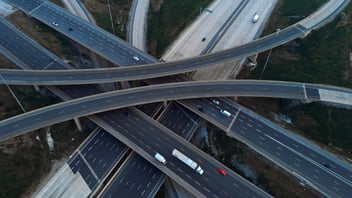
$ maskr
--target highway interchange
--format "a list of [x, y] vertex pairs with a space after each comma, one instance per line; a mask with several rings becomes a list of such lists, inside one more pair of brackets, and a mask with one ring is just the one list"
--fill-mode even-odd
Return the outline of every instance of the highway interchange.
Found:
[[[218, 109], [216, 112], [218, 113]], [[235, 110], [234, 113], [236, 112]], [[199, 112], [198, 111], [198, 113], [199, 113]], [[242, 128], [243, 128], [243, 127], [242, 126]]]

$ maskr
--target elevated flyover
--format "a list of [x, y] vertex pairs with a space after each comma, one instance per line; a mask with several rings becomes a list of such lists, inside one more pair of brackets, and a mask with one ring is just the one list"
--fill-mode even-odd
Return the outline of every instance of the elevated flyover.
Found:
[[[216, 81], [211, 83], [197, 82], [191, 82], [167, 84], [136, 88], [105, 93], [72, 100], [58, 104], [46, 107], [16, 116], [0, 122], [1, 139], [6, 139], [44, 126], [87, 115], [129, 106], [158, 101], [176, 99], [182, 99], [198, 97], [223, 96], [236, 95], [243, 86], [235, 87], [230, 86], [229, 81], [223, 82]], [[278, 153], [279, 160], [283, 153], [285, 156], [292, 155], [287, 160], [298, 159], [302, 163], [303, 169], [293, 169], [296, 170], [303, 170], [305, 176], [316, 188], [321, 188], [330, 195], [346, 195], [350, 194], [352, 189], [351, 172], [351, 166], [345, 165], [332, 171], [321, 164], [329, 161], [329, 164], [333, 164], [337, 160], [332, 157], [320, 156], [316, 159], [307, 158], [303, 153], [298, 152], [300, 148], [297, 144], [302, 145], [297, 138], [290, 140], [297, 148], [287, 146], [287, 137], [281, 141], [280, 136], [269, 135], [269, 132], [275, 134], [275, 127], [266, 129], [265, 122], [256, 123], [256, 121], [248, 122], [243, 121], [247, 115], [240, 108], [234, 111], [230, 110], [233, 116], [224, 120], [230, 123], [227, 130], [239, 131], [243, 135], [247, 134], [243, 130], [254, 125], [259, 126], [256, 130], [263, 135], [248, 134], [257, 137], [265, 143], [268, 138], [271, 142], [268, 148], [264, 150]], [[181, 175], [174, 175], [178, 171], [167, 169], [154, 159], [152, 154], [159, 151], [170, 160], [171, 156], [167, 151], [171, 151], [172, 147], [177, 148], [180, 143], [184, 142], [182, 147], [189, 147], [188, 153], [196, 149], [189, 145], [186, 141], [181, 138], [166, 130], [149, 130], [147, 137], [139, 133], [126, 133], [122, 130], [118, 134], [113, 127], [101, 126], [149, 161], [166, 174], [184, 185], [185, 178]], [[197, 161], [200, 161], [202, 166], [209, 163], [214, 163], [208, 159], [206, 163], [198, 154], [202, 151], [197, 151], [192, 154]], [[309, 175], [313, 170], [317, 170], [321, 178], [325, 178], [323, 182], [319, 178], [313, 179]], [[169, 141], [161, 141], [154, 145], [154, 143], [145, 143], [150, 141], [155, 142], [156, 137], [162, 137]], [[199, 194], [190, 186], [186, 185], [190, 191], [200, 196], [206, 189], [201, 189], [201, 194]], [[208, 108], [201, 111], [208, 115], [214, 114], [214, 111], [208, 111]], [[214, 170], [218, 166], [224, 167], [219, 164], [213, 164], [213, 168], [207, 169], [206, 171]], [[331, 186], [334, 182], [339, 187], [334, 190], [325, 185]], [[129, 121], [133, 123], [137, 122], [143, 125], [141, 120], [130, 120], [130, 118], [124, 121]], [[270, 149], [281, 147], [282, 154]], [[239, 122], [235, 129], [231, 129], [234, 122]], [[243, 92], [252, 92], [244, 88]], [[271, 147], [274, 143], [278, 145], [275, 147]], [[312, 153], [316, 158], [318, 154]], [[215, 112], [220, 111], [215, 108]], [[151, 118], [144, 117], [147, 120]], [[226, 108], [230, 107], [226, 104]], [[120, 119], [125, 118], [120, 116]], [[177, 169], [177, 166], [172, 167]]]
[[[279, 31], [248, 43], [231, 49], [220, 52], [179, 61], [155, 64], [156, 59], [133, 47], [113, 35], [82, 20], [59, 7], [47, 1], [36, 1], [24, 3], [20, 0], [4, 0], [7, 2], [21, 9], [31, 16], [39, 20], [77, 42], [112, 62], [120, 66], [135, 65], [139, 66], [124, 68], [118, 68], [98, 70], [68, 71], [56, 71], [54, 75], [50, 72], [42, 75], [36, 72], [31, 73], [27, 71], [19, 77], [16, 73], [24, 71], [9, 72], [2, 70], [1, 73], [7, 81], [11, 81], [11, 77], [19, 83], [27, 83], [37, 81], [34, 84], [40, 85], [40, 80], [46, 75], [54, 84], [59, 82], [70, 84], [99, 83], [107, 82], [133, 80], [143, 79], [182, 73], [194, 70], [229, 60], [243, 58], [278, 46], [305, 35], [311, 30], [310, 28], [316, 28], [312, 23], [312, 17], [315, 24], [321, 24], [331, 20], [331, 16], [336, 16], [349, 2], [349, 0], [328, 1], [323, 7], [311, 15], [299, 22]], [[53, 22], [59, 23], [59, 26], [52, 26]], [[132, 58], [135, 56], [139, 57], [139, 61]], [[74, 31], [70, 31], [69, 28], [74, 28]], [[69, 79], [67, 78], [68, 72], [70, 73]], [[50, 66], [45, 69], [53, 69]], [[24, 80], [26, 75], [28, 80]]]
[[[227, 80], [225, 81], [191, 81], [163, 84], [133, 88], [108, 92], [75, 99], [64, 102], [58, 104], [45, 107], [0, 121], [0, 139], [5, 140], [22, 134], [37, 129], [53, 124], [69, 120], [76, 117], [80, 117], [121, 108], [156, 102], [160, 102], [170, 100], [178, 100], [205, 97], [219, 97], [242, 96], [271, 97], [297, 99], [303, 100], [307, 99], [313, 101], [318, 99], [318, 90], [313, 89], [320, 86], [310, 84], [274, 81], [263, 81], [259, 84], [252, 84], [252, 80]], [[352, 89], [349, 94], [347, 100], [352, 100]], [[303, 87], [309, 87], [310, 91], [305, 91]], [[40, 118], [45, 115], [52, 114], [44, 119]], [[24, 122], [29, 119], [28, 123]]]
[[[134, 139], [134, 134], [138, 134], [139, 138], [143, 138], [143, 134], [148, 134], [152, 129], [158, 133], [157, 137], [161, 137], [164, 132], [170, 135], [171, 131], [161, 125], [148, 117], [136, 112], [137, 110], [132, 111], [128, 107], [128, 120], [124, 112], [126, 110], [121, 110], [105, 112], [98, 115], [89, 116], [90, 119], [114, 136], [115, 138], [127, 140], [126, 135], [130, 138]], [[182, 176], [182, 180], [178, 180], [173, 177], [177, 182], [198, 197], [217, 195], [223, 197], [228, 197], [228, 195], [239, 195], [244, 194], [253, 197], [268, 197], [270, 196], [257, 187], [232, 172], [230, 177], [226, 177], [228, 184], [232, 184], [235, 188], [221, 188], [221, 186], [208, 185], [206, 181], [215, 181], [219, 179], [223, 179], [221, 175], [211, 172], [207, 178], [203, 180], [204, 176], [197, 181], [195, 186], [192, 182], [196, 181], [192, 174], [195, 174], [192, 169], [182, 172], [175, 165], [170, 163], [172, 170], [171, 174], [176, 171], [178, 176]], [[44, 68], [50, 63], [53, 58], [57, 61], [51, 66], [62, 70], [70, 67], [57, 57], [37, 44], [32, 40], [24, 35], [11, 25], [7, 32], [10, 36], [7, 40], [13, 42], [13, 46], [18, 46], [17, 51], [11, 59], [22, 68], [29, 68], [40, 69]], [[89, 95], [96, 94], [102, 91], [91, 85], [81, 85], [77, 86], [54, 86], [47, 87], [61, 98], [65, 100], [82, 97]], [[157, 142], [152, 139], [147, 139], [150, 145], [144, 145], [150, 154], [156, 151], [162, 142]], [[210, 164], [205, 162], [203, 163], [210, 171], [217, 167], [222, 167], [226, 170], [231, 171], [206, 155], [207, 161], [212, 160]], [[31, 56], [23, 56], [23, 51], [31, 52]], [[157, 148], [151, 149], [150, 144]], [[135, 125], [136, 122], [144, 124]], [[5, 23], [2, 18], [0, 22]], [[193, 146], [189, 151], [193, 150]]]

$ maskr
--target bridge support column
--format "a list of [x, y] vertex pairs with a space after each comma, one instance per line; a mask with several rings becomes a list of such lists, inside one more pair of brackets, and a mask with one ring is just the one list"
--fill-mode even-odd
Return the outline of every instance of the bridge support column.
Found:
[[246, 64], [244, 64], [252, 70], [255, 69], [257, 65], [257, 61], [256, 60], [258, 56], [258, 54], [254, 54], [256, 55], [253, 55], [249, 57], [247, 57], [247, 61], [248, 60]]
[[80, 121], [78, 117], [74, 118], [74, 121], [76, 125], [78, 130], [81, 131], [82, 131], [82, 127]]
[[307, 31], [304, 35], [299, 38], [303, 39], [304, 38], [311, 33], [311, 29], [310, 31]]
[[166, 107], [168, 103], [167, 99], [166, 101], [165, 99], [163, 102], [163, 107]]
[[39, 92], [40, 90], [39, 86], [38, 85], [34, 85], [35, 90]]
[[306, 98], [301, 100], [303, 104], [304, 103], [309, 103], [313, 102], [313, 100]]

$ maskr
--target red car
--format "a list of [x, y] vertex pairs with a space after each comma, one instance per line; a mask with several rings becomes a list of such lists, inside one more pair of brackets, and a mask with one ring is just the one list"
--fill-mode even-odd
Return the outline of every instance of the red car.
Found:
[[219, 169], [218, 167], [217, 172], [224, 176], [228, 175], [226, 174], [228, 173], [224, 170], [220, 168]]

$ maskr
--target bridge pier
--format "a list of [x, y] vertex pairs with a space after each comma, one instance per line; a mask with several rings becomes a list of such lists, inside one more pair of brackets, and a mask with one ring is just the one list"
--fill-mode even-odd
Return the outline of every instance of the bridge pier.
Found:
[[167, 99], [166, 101], [165, 99], [163, 102], [163, 106], [165, 109], [168, 103]]
[[258, 56], [258, 54], [257, 54], [247, 57], [247, 61], [246, 66], [250, 68], [251, 70], [255, 69], [257, 65], [257, 61], [256, 60]]
[[81, 131], [82, 131], [82, 126], [80, 121], [78, 117], [74, 118], [74, 121], [76, 125], [78, 130]]
[[304, 35], [300, 37], [302, 39], [309, 35], [311, 32], [311, 30], [307, 31]]
[[40, 90], [39, 86], [37, 85], [33, 85], [33, 86], [38, 93]]

